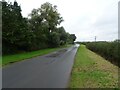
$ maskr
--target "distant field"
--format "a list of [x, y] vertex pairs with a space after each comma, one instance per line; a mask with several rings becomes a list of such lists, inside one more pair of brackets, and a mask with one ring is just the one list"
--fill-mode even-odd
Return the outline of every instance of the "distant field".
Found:
[[83, 45], [81, 45], [78, 50], [76, 55], [74, 64], [71, 77], [69, 85], [70, 88], [117, 88], [118, 86], [118, 67], [105, 60], [105, 59], [100, 56], [89, 50]]
[[51, 52], [53, 52], [60, 49], [69, 47], [72, 45], [67, 45], [57, 48], [52, 48], [44, 49], [36, 51], [28, 52], [19, 54], [11, 55], [7, 55], [2, 57], [2, 65], [4, 65], [16, 62], [26, 59], [31, 58], [37, 56], [39, 56], [47, 54]]

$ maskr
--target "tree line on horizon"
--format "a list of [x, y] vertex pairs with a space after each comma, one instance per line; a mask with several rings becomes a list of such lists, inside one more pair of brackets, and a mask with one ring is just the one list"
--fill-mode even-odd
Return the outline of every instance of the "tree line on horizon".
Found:
[[14, 3], [9, 3], [4, 0], [2, 2], [1, 0], [2, 6], [2, 51], [3, 55], [6, 54], [11, 54], [16, 53], [22, 51], [29, 51], [38, 50], [40, 49], [58, 47], [64, 45], [68, 43], [72, 43], [73, 44], [76, 38], [75, 34], [71, 34], [65, 31], [64, 27], [59, 25], [61, 24], [62, 21], [63, 23], [63, 19], [60, 15], [57, 10], [57, 6], [54, 5], [54, 6], [48, 2], [45, 3], [41, 5], [41, 7], [37, 9], [33, 9], [32, 11], [27, 18], [23, 17], [21, 13], [22, 10], [21, 9], [20, 5], [18, 5], [17, 1], [14, 1]]

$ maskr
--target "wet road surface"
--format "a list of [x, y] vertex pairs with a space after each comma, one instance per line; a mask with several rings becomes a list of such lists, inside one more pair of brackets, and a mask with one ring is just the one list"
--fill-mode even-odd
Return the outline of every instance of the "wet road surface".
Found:
[[78, 48], [78, 45], [74, 45], [69, 48], [65, 48], [49, 54], [32, 58], [27, 60], [25, 60], [15, 63], [12, 64], [4, 67], [2, 72], [3, 78], [2, 82], [3, 88], [66, 88], [68, 85], [72, 68], [74, 62], [74, 58]]

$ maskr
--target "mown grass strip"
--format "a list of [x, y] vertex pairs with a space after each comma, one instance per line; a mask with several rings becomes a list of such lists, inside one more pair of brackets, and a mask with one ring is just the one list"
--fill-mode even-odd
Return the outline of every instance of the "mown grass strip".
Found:
[[51, 52], [53, 52], [60, 49], [69, 47], [72, 45], [67, 45], [57, 48], [51, 48], [39, 50], [37, 51], [27, 52], [19, 54], [11, 55], [7, 55], [2, 57], [2, 64], [3, 66], [8, 64], [20, 61], [26, 59], [31, 58], [37, 56], [39, 56], [47, 54]]
[[78, 50], [76, 55], [74, 64], [71, 77], [69, 85], [70, 88], [118, 88], [118, 67], [114, 65], [107, 61], [103, 58], [93, 52], [89, 50], [83, 45], [81, 45]]

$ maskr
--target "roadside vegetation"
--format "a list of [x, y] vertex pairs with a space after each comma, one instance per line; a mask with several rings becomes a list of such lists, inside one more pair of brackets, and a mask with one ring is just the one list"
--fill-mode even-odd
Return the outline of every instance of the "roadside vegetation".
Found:
[[[52, 52], [56, 51], [63, 48], [67, 48], [71, 46], [70, 43], [69, 45], [65, 45], [57, 48], [51, 48], [39, 50], [30, 52], [26, 52], [18, 54], [10, 55], [6, 55], [2, 57], [2, 61], [3, 59], [2, 64], [3, 66], [9, 64], [20, 61], [25, 59], [32, 58], [38, 56], [44, 55], [49, 53]], [[0, 66], [1, 66], [1, 65], [0, 64]]]
[[70, 34], [67, 32], [65, 30], [63, 26], [60, 26], [60, 24], [64, 21], [57, 9], [57, 6], [53, 5], [48, 2], [45, 3], [40, 6], [40, 8], [34, 9], [32, 11], [28, 16], [29, 17], [23, 17], [21, 13], [21, 11], [22, 11], [20, 6], [17, 2], [16, 0], [14, 2], [14, 3], [4, 1], [6, 0], [1, 0], [3, 1], [0, 1], [2, 4], [2, 54], [5, 55], [14, 54], [22, 52], [27, 52], [44, 49], [49, 48], [53, 48], [57, 47], [62, 46], [69, 43], [74, 43], [74, 42], [76, 38], [75, 34]]
[[120, 40], [116, 40], [112, 42], [101, 41], [97, 42], [86, 42], [82, 43], [85, 44], [87, 48], [95, 52], [103, 57], [107, 60], [116, 65], [118, 66], [120, 65], [118, 65], [120, 61], [119, 62], [120, 54], [119, 50], [120, 48]]
[[72, 72], [70, 81], [69, 86], [71, 88], [118, 88], [118, 67], [105, 60], [105, 59], [93, 52], [88, 49], [87, 49], [85, 45], [80, 45], [79, 49], [78, 50], [76, 55], [74, 64]]
[[39, 55], [43, 55], [54, 51], [59, 49], [69, 44], [73, 44], [76, 38], [75, 34], [70, 34], [67, 32], [65, 30], [63, 26], [60, 26], [61, 22], [63, 22], [63, 16], [62, 18], [58, 12], [57, 7], [58, 6], [53, 5], [48, 2], [45, 3], [40, 6], [40, 8], [34, 9], [31, 12], [28, 16], [29, 17], [23, 17], [21, 13], [22, 10], [21, 9], [20, 5], [15, 0], [13, 3], [9, 2], [6, 2], [5, 0], [1, 0], [3, 1], [0, 1], [2, 4], [2, 57], [2, 64], [4, 65], [15, 62], [25, 59], [34, 57]]

